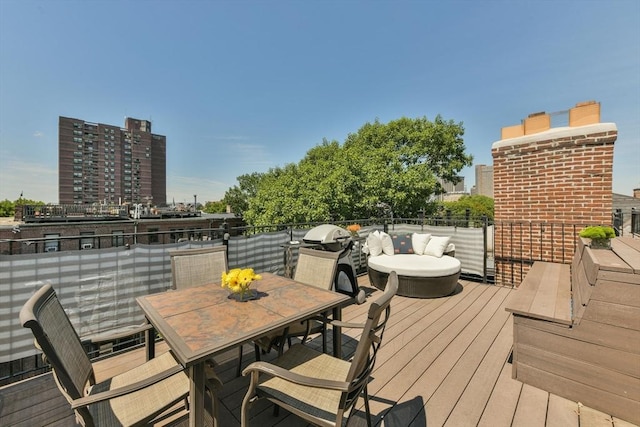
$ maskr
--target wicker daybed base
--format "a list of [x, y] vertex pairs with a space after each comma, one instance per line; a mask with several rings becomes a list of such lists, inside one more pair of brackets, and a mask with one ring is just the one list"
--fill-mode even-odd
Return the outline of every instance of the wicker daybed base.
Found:
[[[398, 276], [399, 282], [397, 294], [402, 296], [420, 298], [436, 298], [450, 295], [456, 290], [460, 273], [459, 271], [456, 273], [448, 276], [432, 277]], [[380, 290], [384, 290], [388, 277], [388, 273], [381, 272], [369, 267], [368, 273], [371, 284]]]

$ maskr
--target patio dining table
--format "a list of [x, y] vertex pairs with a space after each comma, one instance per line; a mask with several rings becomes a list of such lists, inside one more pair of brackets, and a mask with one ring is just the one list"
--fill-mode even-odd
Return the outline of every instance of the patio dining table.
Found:
[[[211, 357], [285, 327], [291, 323], [303, 320], [319, 313], [333, 310], [334, 319], [340, 319], [342, 307], [350, 302], [351, 298], [346, 295], [313, 287], [287, 278], [263, 272], [262, 279], [254, 282], [252, 286], [257, 292], [257, 299], [244, 302], [229, 298], [229, 292], [217, 283], [180, 290], [175, 290], [139, 297], [137, 301], [149, 321], [163, 337], [179, 362], [185, 367], [190, 379], [190, 389], [191, 409], [189, 415], [189, 426], [204, 426], [205, 376], [205, 361]], [[341, 336], [339, 328], [334, 328], [333, 339], [334, 356], [341, 357]]]

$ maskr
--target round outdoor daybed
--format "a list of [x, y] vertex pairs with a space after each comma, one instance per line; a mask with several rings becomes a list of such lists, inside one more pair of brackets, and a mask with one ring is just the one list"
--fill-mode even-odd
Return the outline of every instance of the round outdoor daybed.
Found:
[[384, 290], [390, 271], [397, 271], [399, 282], [397, 295], [421, 298], [432, 298], [446, 296], [452, 294], [456, 289], [461, 269], [461, 264], [459, 260], [453, 257], [445, 255], [439, 258], [427, 255], [406, 254], [384, 255], [368, 257], [368, 273], [371, 284], [379, 289]]

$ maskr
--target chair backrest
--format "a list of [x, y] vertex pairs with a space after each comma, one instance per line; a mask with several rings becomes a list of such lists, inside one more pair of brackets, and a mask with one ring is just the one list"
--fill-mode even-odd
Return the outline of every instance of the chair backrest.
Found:
[[316, 250], [304, 247], [299, 249], [299, 253], [298, 260], [293, 279], [300, 282], [317, 287], [330, 290], [333, 286], [338, 260], [340, 253], [336, 252]]
[[172, 287], [175, 289], [182, 289], [212, 283], [221, 283], [221, 277], [222, 273], [228, 270], [226, 246], [218, 246], [207, 248], [185, 249], [180, 250], [170, 251], [172, 275]]
[[375, 301], [370, 305], [367, 318], [359, 343], [358, 343], [346, 381], [352, 383], [349, 392], [343, 394], [340, 407], [343, 411], [348, 409], [355, 401], [369, 380], [369, 377], [374, 368], [377, 352], [382, 342], [382, 338], [386, 324], [390, 314], [390, 304], [392, 297], [396, 294], [398, 286], [398, 278], [396, 272], [392, 271], [389, 275], [384, 293]]
[[57, 383], [63, 394], [72, 399], [76, 399], [85, 395], [88, 385], [95, 384], [94, 372], [90, 361], [82, 345], [79, 337], [62, 307], [53, 288], [47, 284], [38, 290], [27, 302], [20, 311], [20, 320], [23, 326], [31, 330], [35, 338], [35, 344], [43, 353], [43, 359], [51, 365]]

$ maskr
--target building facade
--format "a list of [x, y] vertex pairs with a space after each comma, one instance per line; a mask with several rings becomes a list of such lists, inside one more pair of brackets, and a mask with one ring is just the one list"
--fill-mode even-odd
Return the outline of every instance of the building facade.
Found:
[[481, 165], [475, 165], [475, 177], [476, 183], [471, 192], [472, 195], [480, 195], [489, 197], [494, 198], [493, 185], [493, 166]]
[[458, 176], [458, 182], [456, 183], [449, 181], [441, 179], [440, 184], [444, 193], [437, 195], [437, 201], [457, 201], [461, 197], [466, 194], [464, 176]]
[[166, 204], [166, 136], [151, 133], [151, 121], [126, 118], [124, 128], [112, 125], [87, 122], [82, 119], [59, 117], [59, 204], [123, 204], [140, 203], [150, 205], [161, 206]]

